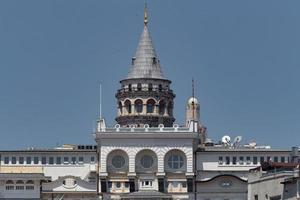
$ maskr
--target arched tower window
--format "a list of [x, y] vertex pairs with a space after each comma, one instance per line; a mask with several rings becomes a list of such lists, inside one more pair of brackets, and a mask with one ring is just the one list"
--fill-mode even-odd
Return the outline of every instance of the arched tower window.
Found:
[[163, 85], [159, 84], [159, 91], [162, 91], [162, 86]]
[[142, 90], [142, 85], [143, 84], [139, 83], [137, 85], [137, 90], [140, 91]]
[[159, 114], [162, 115], [165, 113], [166, 104], [164, 100], [161, 100], [159, 103]]
[[153, 86], [152, 83], [149, 83], [148, 86], [148, 91], [152, 91], [153, 90]]
[[123, 108], [122, 103], [123, 102], [119, 101], [119, 110], [121, 115], [123, 112]]
[[143, 109], [143, 104], [142, 100], [138, 99], [135, 101], [135, 111], [138, 113], [142, 113]]
[[154, 111], [155, 101], [153, 99], [149, 99], [147, 102], [147, 113], [153, 113]]
[[128, 114], [130, 114], [132, 112], [131, 109], [132, 111], [131, 106], [131, 102], [128, 100], [126, 100], [125, 103], [125, 107]]
[[167, 111], [169, 116], [172, 116], [173, 110], [173, 102], [169, 102], [168, 105]]

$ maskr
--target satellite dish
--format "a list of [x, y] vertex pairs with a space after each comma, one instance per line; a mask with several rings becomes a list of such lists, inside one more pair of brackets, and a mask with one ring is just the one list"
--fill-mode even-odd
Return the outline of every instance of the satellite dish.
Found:
[[236, 138], [235, 136], [234, 143], [240, 143], [242, 139], [242, 136], [237, 136]]
[[223, 135], [221, 142], [222, 140], [222, 143], [226, 144], [230, 144], [230, 136], [226, 135], [224, 137]]

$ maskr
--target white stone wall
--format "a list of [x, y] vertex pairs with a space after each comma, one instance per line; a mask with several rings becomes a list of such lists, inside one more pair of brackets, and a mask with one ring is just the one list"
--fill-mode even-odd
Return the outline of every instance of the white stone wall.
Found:
[[[21, 198], [19, 199], [26, 198], [33, 198], [31, 199], [38, 198], [36, 199], [40, 198], [40, 185], [39, 180], [33, 180], [34, 182], [34, 190], [26, 190], [26, 188], [23, 189], [25, 190], [15, 190], [17, 189], [11, 190], [6, 190], [6, 187], [5, 180], [1, 180], [0, 183], [0, 199], [5, 198]], [[12, 177], [10, 180], [16, 181], [17, 180], [22, 180], [24, 179], [14, 179], [13, 176]], [[17, 184], [14, 184], [14, 188], [16, 185]], [[24, 183], [24, 187], [26, 186]], [[23, 181], [27, 182], [26, 181], [26, 180]]]
[[192, 139], [179, 139], [181, 140], [175, 139], [124, 139], [120, 140], [116, 139], [104, 139], [100, 142], [102, 143], [101, 149], [100, 162], [100, 173], [107, 173], [107, 157], [109, 153], [115, 150], [122, 150], [126, 152], [129, 158], [129, 173], [135, 173], [135, 157], [139, 151], [147, 149], [151, 150], [156, 153], [158, 161], [157, 166], [158, 164], [158, 173], [165, 173], [165, 167], [164, 162], [165, 156], [169, 151], [174, 150], [180, 150], [185, 154], [186, 158], [186, 172], [193, 173], [193, 143]]

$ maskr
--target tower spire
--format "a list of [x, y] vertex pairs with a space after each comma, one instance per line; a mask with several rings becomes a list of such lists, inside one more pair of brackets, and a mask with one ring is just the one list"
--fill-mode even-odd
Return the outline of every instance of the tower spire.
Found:
[[147, 5], [145, 2], [144, 13], [144, 25], [147, 26], [148, 22], [148, 14]]

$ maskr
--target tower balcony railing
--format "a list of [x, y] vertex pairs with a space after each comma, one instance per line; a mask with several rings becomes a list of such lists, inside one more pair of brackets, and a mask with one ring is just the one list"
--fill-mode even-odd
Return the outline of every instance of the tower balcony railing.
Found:
[[175, 97], [175, 95], [171, 89], [165, 89], [161, 90], [157, 89], [148, 90], [148, 89], [136, 90], [138, 89], [134, 88], [130, 90], [127, 88], [122, 88], [117, 91], [116, 97], [120, 97], [125, 95], [128, 96], [153, 96], [151, 97], [160, 96], [170, 96]]

